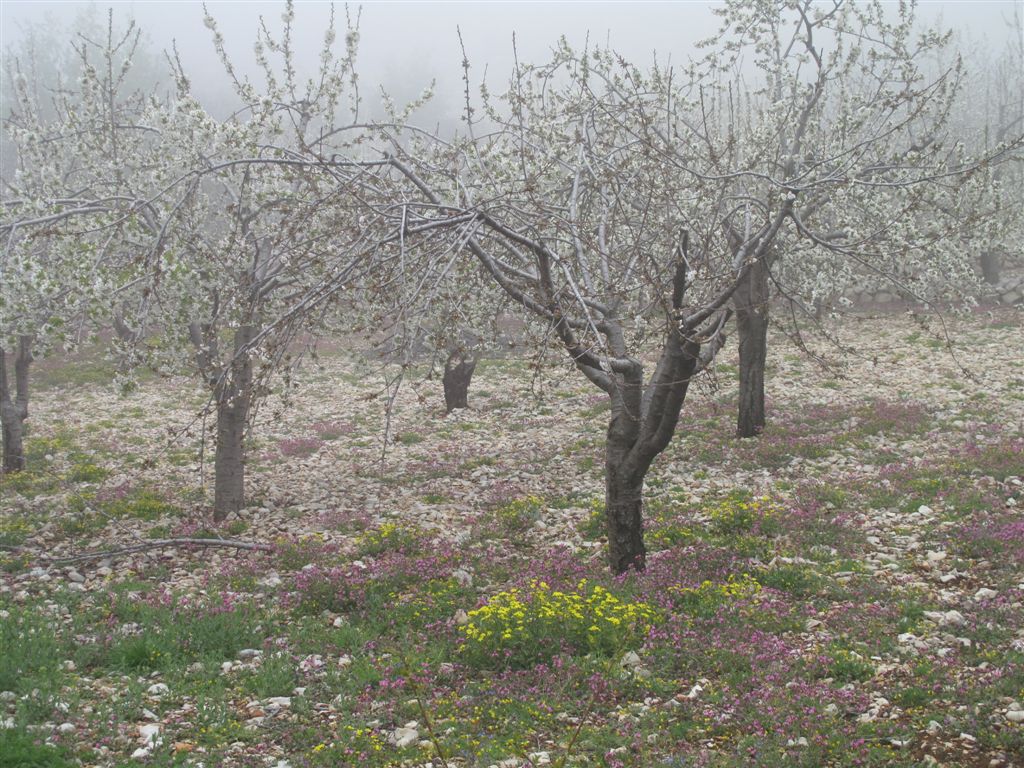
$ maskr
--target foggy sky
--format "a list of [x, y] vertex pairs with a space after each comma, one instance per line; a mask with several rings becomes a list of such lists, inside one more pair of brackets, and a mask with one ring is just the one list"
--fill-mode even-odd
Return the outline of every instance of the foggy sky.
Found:
[[[456, 29], [461, 28], [475, 84], [485, 75], [494, 89], [501, 90], [513, 61], [513, 33], [520, 60], [541, 61], [563, 33], [574, 45], [581, 45], [588, 39], [609, 43], [635, 63], [649, 63], [656, 50], [659, 60], [683, 63], [696, 54], [694, 43], [715, 33], [718, 23], [709, 2], [520, 2], [363, 2], [361, 10], [358, 68], [363, 89], [373, 91], [381, 82], [399, 103], [416, 95], [435, 78], [438, 86], [432, 113], [458, 113], [462, 102], [462, 57]], [[204, 27], [200, 2], [157, 0], [110, 3], [3, 0], [0, 4], [0, 43], [5, 51], [15, 44], [25, 24], [50, 18], [65, 24], [91, 5], [101, 20], [112, 6], [117, 18], [135, 17], [155, 54], [169, 48], [175, 40], [198, 96], [211, 108], [226, 95], [226, 83], [211, 43], [211, 32]], [[969, 39], [999, 50], [1015, 32], [1008, 23], [1023, 0], [945, 0], [920, 3], [920, 18], [933, 21], [939, 19]], [[213, 0], [207, 4], [219, 24], [237, 68], [254, 74], [252, 49], [261, 13], [276, 32], [284, 2], [233, 2]], [[297, 1], [295, 30], [309, 71], [315, 66], [329, 9], [328, 2]], [[345, 5], [338, 3], [335, 12], [343, 18]], [[361, 7], [352, 2], [350, 12], [355, 14]]]

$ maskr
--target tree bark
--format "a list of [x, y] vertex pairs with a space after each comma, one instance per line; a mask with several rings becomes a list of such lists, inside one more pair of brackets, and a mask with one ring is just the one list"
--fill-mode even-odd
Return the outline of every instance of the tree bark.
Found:
[[620, 574], [630, 570], [643, 571], [646, 566], [646, 550], [643, 538], [643, 478], [636, 479], [625, 466], [627, 451], [609, 441], [606, 450], [606, 494], [605, 513], [608, 544], [609, 564], [613, 573]]
[[446, 360], [443, 377], [443, 388], [447, 414], [458, 408], [468, 408], [468, 393], [474, 371], [480, 356], [476, 354], [469, 356], [464, 348], [459, 347], [452, 350]]
[[734, 295], [734, 305], [736, 318], [739, 349], [739, 400], [737, 420], [737, 437], [746, 438], [760, 435], [765, 425], [765, 395], [764, 386], [767, 345], [767, 332], [769, 324], [769, 303], [770, 291], [768, 266], [762, 262], [754, 264]]
[[1001, 261], [999, 253], [994, 250], [986, 250], [981, 253], [980, 258], [980, 266], [982, 271], [983, 279], [990, 285], [999, 285], [1001, 274]]
[[224, 379], [216, 388], [217, 412], [217, 437], [215, 463], [215, 487], [214, 520], [221, 522], [231, 513], [239, 511], [245, 505], [245, 462], [244, 439], [252, 397], [252, 383], [253, 377], [251, 357], [245, 347], [255, 337], [257, 329], [253, 326], [241, 326], [236, 330], [234, 340], [234, 357]]
[[17, 348], [13, 356], [15, 378], [13, 394], [11, 389], [7, 368], [7, 352], [0, 348], [0, 425], [2, 425], [3, 451], [3, 472], [13, 472], [24, 470], [26, 466], [23, 441], [24, 433], [24, 422], [28, 416], [28, 375], [30, 365], [33, 359], [31, 351], [32, 337], [23, 335], [18, 338]]

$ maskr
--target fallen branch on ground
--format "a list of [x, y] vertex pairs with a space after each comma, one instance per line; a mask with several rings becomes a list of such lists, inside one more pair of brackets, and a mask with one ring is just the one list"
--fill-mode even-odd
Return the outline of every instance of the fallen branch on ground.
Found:
[[[168, 539], [159, 539], [135, 545], [109, 550], [96, 551], [58, 558], [38, 558], [41, 565], [54, 566], [114, 557], [167, 547], [224, 547], [244, 550], [270, 552], [274, 549], [270, 545], [226, 539], [194, 538], [172, 538]], [[13, 551], [32, 553], [27, 548]]]

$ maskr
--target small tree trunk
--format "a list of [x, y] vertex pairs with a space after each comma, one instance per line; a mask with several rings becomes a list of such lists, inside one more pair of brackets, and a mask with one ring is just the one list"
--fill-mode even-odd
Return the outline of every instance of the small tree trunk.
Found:
[[459, 347], [452, 350], [446, 360], [443, 377], [443, 388], [447, 414], [458, 408], [468, 408], [468, 393], [474, 371], [479, 359], [477, 353], [469, 357], [463, 348]]
[[605, 509], [610, 568], [615, 575], [631, 570], [643, 571], [646, 566], [646, 551], [643, 539], [643, 503], [642, 499], [643, 479], [637, 479], [624, 472], [620, 462], [619, 451], [610, 444], [607, 449], [606, 472], [606, 504]]
[[21, 471], [26, 468], [23, 444], [23, 422], [14, 403], [5, 395], [0, 402], [0, 424], [2, 424], [3, 454], [3, 469], [5, 473]]
[[256, 328], [252, 326], [242, 326], [236, 330], [234, 341], [235, 356], [227, 376], [217, 389], [217, 438], [215, 462], [215, 490], [214, 519], [219, 522], [225, 520], [228, 515], [241, 509], [245, 503], [245, 466], [244, 441], [252, 395], [252, 366], [250, 354], [242, 349], [256, 336]]
[[33, 359], [31, 351], [32, 336], [23, 335], [18, 338], [17, 350], [14, 355], [15, 392], [12, 393], [7, 371], [7, 352], [0, 348], [0, 424], [2, 428], [3, 450], [3, 472], [14, 472], [24, 470], [26, 465], [23, 444], [24, 422], [28, 416], [28, 375], [30, 365]]
[[982, 271], [983, 279], [990, 285], [996, 285], [1000, 282], [1001, 272], [1001, 260], [998, 252], [994, 250], [986, 250], [981, 253], [980, 258], [980, 266]]
[[739, 401], [737, 423], [737, 437], [744, 438], [756, 436], [763, 431], [765, 424], [765, 403], [764, 384], [769, 318], [769, 273], [765, 264], [759, 263], [754, 265], [736, 292], [734, 300], [739, 346]]

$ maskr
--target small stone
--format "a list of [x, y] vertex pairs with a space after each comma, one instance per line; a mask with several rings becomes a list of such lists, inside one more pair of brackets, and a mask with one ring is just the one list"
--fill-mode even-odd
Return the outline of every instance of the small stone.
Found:
[[926, 731], [929, 735], [936, 735], [941, 732], [941, 725], [936, 721], [932, 720], [927, 724]]
[[1018, 710], [1012, 710], [1005, 712], [1005, 718], [1011, 722], [1018, 723], [1024, 723], [1024, 710]]
[[175, 753], [187, 753], [191, 752], [195, 749], [195, 745], [189, 742], [175, 742], [172, 747]]
[[396, 747], [399, 748], [410, 746], [419, 740], [419, 731], [415, 728], [401, 727], [396, 729], [388, 736], [388, 741]]
[[468, 588], [473, 585], [473, 577], [467, 570], [459, 568], [452, 573], [452, 577], [458, 582], [461, 587]]
[[131, 758], [136, 759], [144, 759], [150, 756], [150, 749], [143, 747], [138, 748], [132, 753]]
[[238, 656], [239, 660], [250, 660], [262, 655], [262, 651], [258, 649], [247, 648], [239, 651]]
[[933, 509], [926, 505], [920, 505], [918, 508], [918, 514], [925, 515], [930, 515], [934, 513]]
[[272, 588], [279, 586], [283, 583], [280, 577], [276, 571], [271, 571], [269, 574], [258, 582], [260, 585]]
[[796, 739], [789, 739], [787, 742], [787, 747], [808, 747], [809, 743], [806, 737], [800, 737]]
[[352, 658], [348, 655], [342, 655], [338, 661], [338, 666], [341, 668], [345, 668], [352, 665]]
[[69, 580], [75, 583], [85, 583], [85, 578], [82, 574], [77, 571], [72, 569], [68, 572], [67, 577]]
[[335, 628], [341, 628], [345, 626], [345, 621], [343, 617], [339, 616], [333, 620], [332, 625]]
[[967, 623], [965, 618], [959, 611], [951, 610], [944, 613], [942, 623], [949, 625], [954, 625], [959, 626]]
[[148, 694], [152, 696], [160, 696], [168, 692], [169, 692], [169, 688], [166, 684], [162, 683], [157, 683], [150, 686], [147, 690]]
[[634, 651], [630, 651], [625, 654], [620, 662], [620, 666], [627, 668], [637, 667], [637, 666], [641, 665], [642, 661], [638, 654]]
[[953, 610], [944, 612], [940, 611], [924, 611], [924, 617], [940, 626], [957, 626], [967, 624], [965, 617], [959, 611]]
[[58, 726], [57, 730], [61, 733], [71, 733], [76, 730], [76, 726], [72, 723], [66, 722]]
[[467, 613], [464, 609], [460, 609], [455, 612], [454, 619], [455, 623], [460, 626], [463, 626], [469, 623], [469, 618]]
[[997, 591], [992, 589], [983, 587], [978, 589], [974, 595], [974, 599], [977, 601], [989, 600], [994, 598], [998, 595]]
[[805, 622], [805, 631], [811, 631], [814, 629], [823, 625], [823, 622], [819, 620], [811, 618]]

